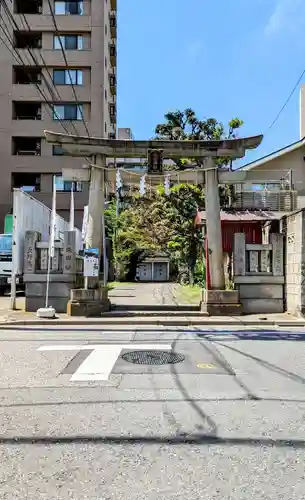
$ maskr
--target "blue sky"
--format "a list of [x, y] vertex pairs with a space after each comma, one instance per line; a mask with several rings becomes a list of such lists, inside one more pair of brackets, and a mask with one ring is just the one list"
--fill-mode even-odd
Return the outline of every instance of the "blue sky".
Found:
[[163, 116], [167, 111], [192, 107], [200, 118], [213, 117], [226, 124], [234, 115], [245, 121], [240, 135], [266, 134], [263, 143], [258, 150], [247, 155], [246, 160], [250, 161], [299, 139], [299, 88], [295, 93], [285, 110], [271, 130], [267, 130], [305, 67], [305, 0], [217, 0], [212, 1], [196, 0], [189, 2], [182, 0], [118, 0], [118, 127], [131, 127], [136, 139], [145, 139], [153, 136], [155, 125], [163, 121]]

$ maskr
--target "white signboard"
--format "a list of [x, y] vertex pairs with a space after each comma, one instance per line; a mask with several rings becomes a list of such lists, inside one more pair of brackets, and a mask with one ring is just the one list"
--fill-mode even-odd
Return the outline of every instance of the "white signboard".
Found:
[[82, 182], [88, 182], [90, 178], [90, 173], [89, 168], [63, 168], [62, 171], [62, 176], [65, 181]]
[[98, 249], [95, 249], [91, 248], [89, 249], [85, 249], [84, 252], [84, 277], [98, 277], [99, 275], [99, 260]]

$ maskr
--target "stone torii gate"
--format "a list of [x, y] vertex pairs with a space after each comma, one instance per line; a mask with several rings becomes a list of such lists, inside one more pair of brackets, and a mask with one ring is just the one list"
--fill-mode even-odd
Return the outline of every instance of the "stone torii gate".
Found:
[[[45, 131], [46, 140], [53, 144], [59, 145], [66, 151], [68, 155], [80, 157], [95, 157], [95, 165], [91, 165], [91, 169], [88, 212], [89, 212], [86, 247], [100, 248], [102, 253], [102, 241], [101, 214], [104, 209], [104, 183], [107, 158], [143, 158], [147, 156], [148, 150], [163, 150], [163, 159], [197, 158], [204, 167], [198, 167], [199, 171], [205, 170], [205, 183], [206, 227], [207, 233], [211, 280], [211, 290], [205, 292], [203, 303], [205, 304], [204, 309], [211, 314], [232, 313], [231, 308], [239, 302], [235, 291], [225, 291], [225, 281], [223, 260], [220, 210], [218, 169], [215, 160], [221, 157], [231, 158], [231, 160], [244, 157], [246, 150], [257, 148], [263, 139], [262, 135], [244, 138], [206, 141], [202, 141], [126, 140], [109, 139], [70, 135]], [[232, 182], [234, 177], [234, 172], [232, 172]]]

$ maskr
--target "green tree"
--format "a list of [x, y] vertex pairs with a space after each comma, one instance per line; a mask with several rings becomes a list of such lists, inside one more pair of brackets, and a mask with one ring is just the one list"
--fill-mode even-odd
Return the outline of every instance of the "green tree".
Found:
[[161, 252], [168, 255], [174, 268], [178, 269], [187, 267], [192, 275], [201, 241], [201, 232], [194, 225], [194, 220], [198, 207], [204, 209], [204, 193], [202, 187], [185, 184], [180, 184], [171, 188], [169, 195], [165, 194], [164, 187], [160, 186], [148, 197], [141, 197], [135, 195], [129, 208], [120, 213], [117, 222], [116, 248], [114, 252], [126, 279], [134, 279], [137, 265], [146, 257], [156, 252]]
[[[199, 120], [193, 109], [187, 109], [183, 111], [171, 111], [165, 114], [165, 122], [157, 125], [155, 129], [156, 138], [166, 140], [212, 140], [231, 139], [236, 137], [238, 131], [244, 122], [238, 118], [234, 118], [230, 121], [226, 130], [223, 124], [214, 118], [208, 118], [204, 120]], [[199, 163], [194, 159], [177, 159], [172, 168], [180, 170], [188, 168], [191, 163]], [[226, 157], [219, 160], [219, 166], [227, 165], [229, 161]]]
[[[145, 222], [145, 213], [148, 211], [144, 202], [139, 209], [135, 209], [138, 204], [132, 203], [129, 208], [117, 212], [116, 207], [116, 203], [114, 200], [109, 206], [105, 212], [105, 219], [107, 236], [112, 239], [112, 245], [116, 271], [117, 276], [121, 279], [129, 281], [135, 279], [137, 265], [150, 253], [159, 249], [159, 247], [155, 239], [149, 231], [148, 226]], [[134, 196], [135, 203], [138, 196]]]
[[[147, 196], [141, 197], [137, 194], [133, 194], [132, 201], [127, 209], [121, 211], [117, 218], [114, 204], [107, 209], [106, 214], [107, 234], [113, 239], [113, 253], [116, 264], [116, 268], [120, 271], [119, 275], [129, 281], [135, 278], [137, 265], [146, 257], [158, 252], [166, 254], [170, 259], [173, 270], [188, 269], [191, 277], [193, 276], [197, 258], [202, 249], [202, 237], [200, 228], [195, 227], [194, 222], [197, 209], [205, 210], [204, 186], [185, 184], [180, 184], [172, 187], [169, 194], [165, 194], [164, 186], [160, 186]], [[225, 190], [220, 190], [222, 203], [226, 197]]]

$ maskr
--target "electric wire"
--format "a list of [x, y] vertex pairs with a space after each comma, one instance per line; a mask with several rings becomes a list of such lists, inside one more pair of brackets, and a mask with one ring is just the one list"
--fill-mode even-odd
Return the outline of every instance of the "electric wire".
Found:
[[305, 74], [305, 69], [304, 69], [301, 74], [293, 88], [289, 94], [288, 97], [270, 125], [268, 129], [268, 131], [272, 129], [275, 124], [278, 120], [281, 115], [290, 101], [295, 92], [303, 78], [303, 77]]
[[[11, 26], [15, 31], [20, 33], [21, 32], [20, 28], [14, 18], [8, 6], [7, 5], [5, 0], [0, 0], [0, 2], [9, 21]], [[41, 67], [41, 64], [39, 63], [29, 47], [27, 45], [26, 49], [34, 63], [35, 66], [40, 67]], [[42, 78], [43, 78], [48, 89], [50, 93], [51, 98], [54, 100], [55, 93], [49, 83], [46, 79], [45, 75], [42, 74]], [[52, 76], [51, 75], [45, 63], [44, 64], [44, 68], [48, 73], [51, 82], [54, 87], [55, 92], [59, 95], [56, 88], [53, 84]], [[5, 22], [2, 15], [0, 14], [2, 20], [7, 29], [8, 27]], [[31, 66], [32, 64], [27, 57], [27, 61]], [[10, 34], [7, 35], [10, 36]], [[14, 42], [13, 45], [14, 47]]]
[[[3, 41], [6, 47], [14, 58], [22, 67], [24, 71], [28, 76], [32, 83], [34, 84], [44, 101], [50, 109], [47, 108], [50, 115], [51, 119], [53, 119], [53, 107], [49, 99], [40, 87], [38, 83], [31, 80], [31, 75], [24, 61], [19, 53], [15, 48], [9, 34], [1, 26], [3, 33], [6, 37], [8, 44], [5, 41], [2, 36], [0, 41]], [[67, 134], [70, 134], [64, 123], [61, 121], [61, 125], [64, 130]], [[0, 13], [0, 19], [4, 20], [3, 19]], [[12, 46], [9, 49], [9, 43]]]
[[65, 51], [59, 31], [53, 9], [50, 0], [46, 0], [48, 1], [48, 5], [51, 13], [53, 23], [55, 30], [56, 35], [58, 38], [60, 44], [61, 50], [64, 60], [68, 73], [72, 90], [77, 106], [80, 111], [83, 123], [88, 137], [90, 137], [89, 131], [86, 123], [84, 117], [83, 110], [82, 106], [80, 106], [72, 79]]
[[[44, 96], [44, 99], [50, 108], [52, 112], [51, 120], [55, 119], [54, 118], [54, 104], [57, 100], [62, 101], [61, 97], [53, 81], [52, 76], [44, 60], [43, 69], [46, 69], [50, 79], [52, 86], [51, 86], [46, 77], [42, 72], [41, 77], [43, 81], [50, 94], [52, 104], [50, 104], [50, 99]], [[20, 33], [21, 31], [18, 25], [12, 15], [8, 6], [7, 5], [5, 0], [0, 0], [1, 5], [2, 5], [7, 16], [10, 21], [11, 26], [15, 31]], [[19, 53], [14, 46], [14, 42], [11, 42], [10, 37], [10, 33], [6, 31], [6, 35], [10, 42], [15, 53], [17, 53], [20, 59], [21, 64], [26, 68], [26, 66]], [[39, 63], [29, 47], [26, 47], [27, 51], [31, 57], [33, 61], [35, 66], [40, 67], [42, 66]], [[70, 134], [67, 128], [63, 124], [63, 120], [58, 117], [58, 122], [60, 122], [66, 132]], [[78, 132], [72, 120], [69, 120], [74, 131], [78, 136]], [[0, 17], [7, 30], [8, 27], [4, 20], [2, 15], [0, 13]], [[27, 55], [26, 62], [31, 66], [32, 64]], [[41, 90], [35, 82], [34, 82], [41, 95]], [[30, 27], [25, 19], [26, 24], [29, 28], [29, 31], [31, 31]], [[25, 70], [30, 78], [29, 71]], [[53, 91], [52, 85], [55, 89]]]
[[[71, 86], [72, 86], [73, 95], [77, 105], [77, 109], [79, 109], [81, 115], [82, 121], [86, 130], [88, 137], [90, 137], [89, 131], [87, 127], [86, 123], [84, 119], [83, 110], [78, 101], [75, 89], [72, 81], [71, 74], [69, 70], [69, 67], [65, 52], [59, 32], [53, 10], [50, 1], [48, 1], [49, 7], [52, 17], [54, 28], [60, 44], [62, 53], [64, 58], [66, 68], [67, 68]], [[43, 67], [47, 70], [48, 74], [53, 85], [57, 93], [58, 98], [62, 103], [62, 99], [53, 81], [53, 79], [48, 69], [46, 62], [43, 57], [42, 53], [40, 51], [40, 56], [44, 65]], [[24, 13], [22, 13], [23, 25], [26, 24], [28, 31], [32, 31], [30, 26], [26, 18]], [[72, 126], [77, 136], [80, 136], [72, 120], [70, 120]], [[90, 159], [86, 157], [85, 159], [89, 164]], [[56, 115], [59, 121], [63, 120]], [[38, 65], [39, 65], [37, 61], [33, 61]], [[69, 135], [71, 134], [65, 129]], [[31, 52], [32, 58], [34, 57]], [[1, 0], [4, 2], [6, 0]]]

